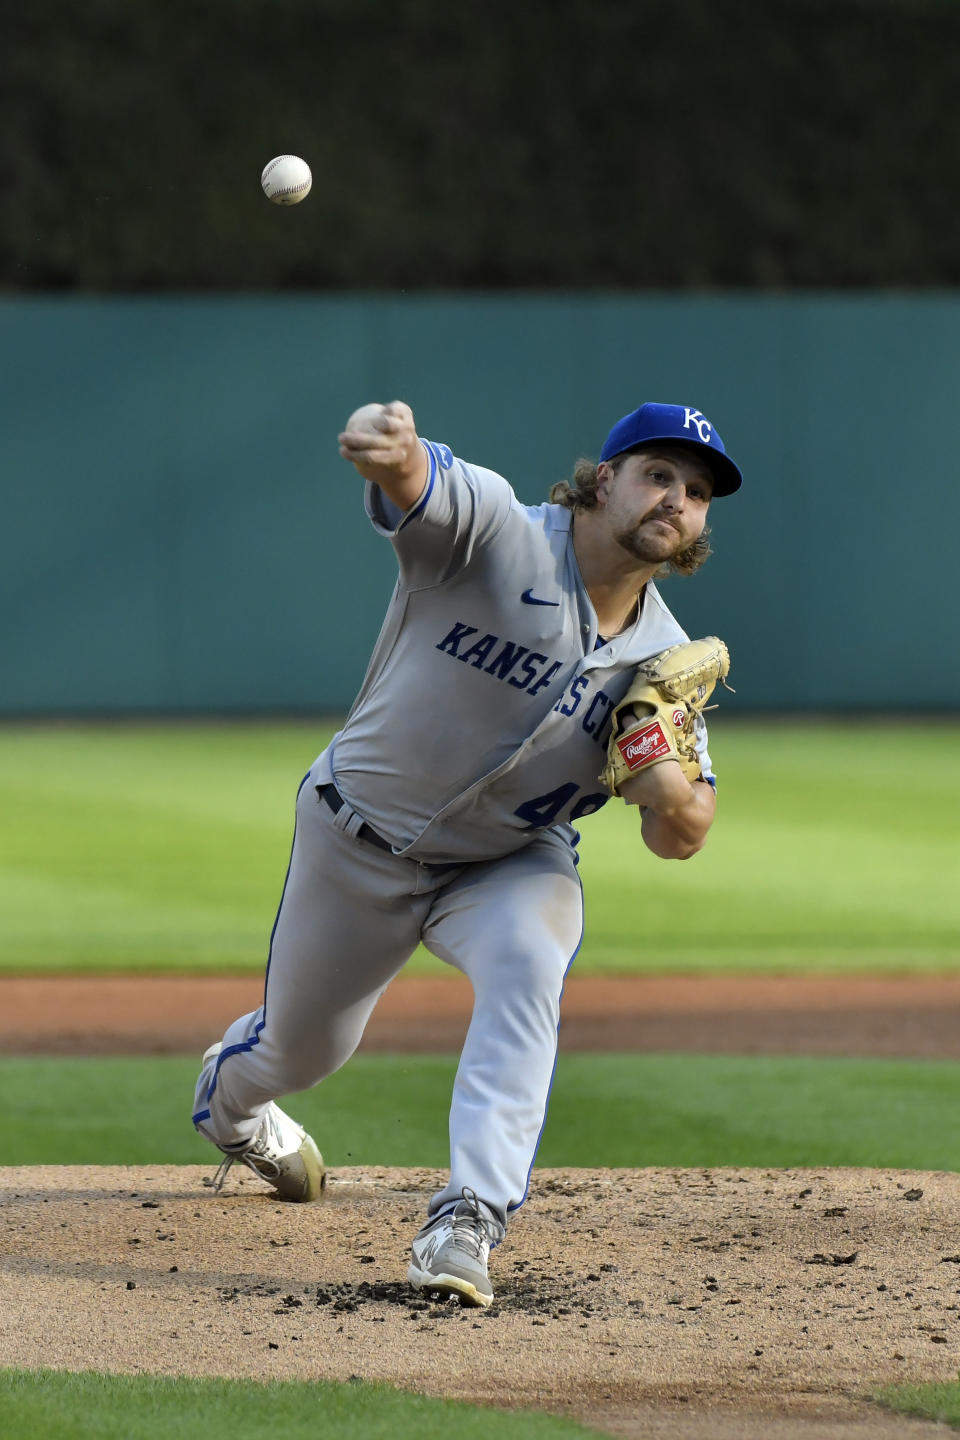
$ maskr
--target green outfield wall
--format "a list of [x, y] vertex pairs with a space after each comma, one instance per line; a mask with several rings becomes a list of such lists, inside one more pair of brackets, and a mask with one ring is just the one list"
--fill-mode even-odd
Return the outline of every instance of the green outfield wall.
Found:
[[523, 501], [538, 502], [580, 455], [596, 456], [610, 423], [645, 399], [689, 403], [710, 415], [746, 476], [742, 492], [712, 507], [715, 554], [701, 575], [665, 585], [668, 600], [690, 633], [718, 632], [731, 646], [737, 692], [728, 709], [859, 713], [916, 707], [930, 714], [960, 707], [953, 540], [959, 535], [960, 294], [916, 296], [578, 295], [294, 296], [9, 299], [0, 303], [2, 534], [0, 544], [0, 715], [336, 711], [347, 705], [361, 678], [396, 573], [390, 546], [375, 536], [363, 516], [360, 482], [337, 454], [336, 433], [357, 403], [401, 397], [413, 406], [421, 432], [508, 476]]

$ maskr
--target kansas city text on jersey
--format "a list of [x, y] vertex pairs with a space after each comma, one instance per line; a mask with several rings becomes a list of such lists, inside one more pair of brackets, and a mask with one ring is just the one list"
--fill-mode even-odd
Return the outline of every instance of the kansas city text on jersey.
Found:
[[[435, 648], [531, 696], [545, 689], [569, 663], [551, 659], [548, 655], [530, 650], [520, 643], [488, 633], [475, 640], [470, 638], [480, 634], [477, 627], [458, 621]], [[607, 743], [608, 724], [614, 701], [599, 687], [593, 693], [581, 716], [581, 728], [599, 744]], [[571, 718], [580, 709], [590, 686], [590, 677], [584, 673], [573, 677], [553, 707], [556, 712]]]

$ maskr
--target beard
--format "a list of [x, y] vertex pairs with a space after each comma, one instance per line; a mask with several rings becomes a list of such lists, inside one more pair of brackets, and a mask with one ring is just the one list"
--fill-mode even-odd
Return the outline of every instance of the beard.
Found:
[[691, 542], [683, 537], [667, 522], [669, 529], [657, 528], [646, 528], [649, 517], [639, 525], [624, 528], [615, 535], [616, 541], [631, 557], [644, 563], [661, 563], [667, 561], [688, 548]]

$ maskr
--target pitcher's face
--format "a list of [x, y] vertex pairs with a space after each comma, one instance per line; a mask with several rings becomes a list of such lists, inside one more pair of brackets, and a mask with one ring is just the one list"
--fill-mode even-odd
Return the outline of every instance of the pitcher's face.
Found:
[[662, 563], [692, 546], [705, 527], [713, 485], [710, 469], [685, 448], [658, 444], [626, 456], [614, 472], [611, 462], [599, 463], [597, 495], [611, 538], [634, 558], [645, 563]]

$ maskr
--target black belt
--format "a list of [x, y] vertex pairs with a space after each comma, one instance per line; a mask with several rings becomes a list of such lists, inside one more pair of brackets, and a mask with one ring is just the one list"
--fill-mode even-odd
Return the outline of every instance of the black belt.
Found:
[[[334, 814], [338, 813], [343, 806], [345, 802], [334, 784], [329, 784], [315, 787], [318, 794], [325, 802]], [[392, 854], [393, 846], [367, 823], [363, 822], [356, 833], [358, 837]]]

